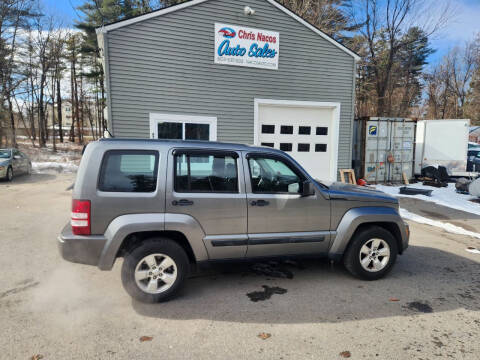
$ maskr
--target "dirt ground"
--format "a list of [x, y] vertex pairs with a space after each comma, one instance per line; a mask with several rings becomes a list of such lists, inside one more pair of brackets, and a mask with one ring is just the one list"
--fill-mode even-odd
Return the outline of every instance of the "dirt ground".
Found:
[[[94, 267], [68, 263], [61, 259], [57, 250], [56, 237], [69, 218], [71, 193], [65, 189], [73, 182], [74, 174], [35, 174], [28, 178], [17, 178], [11, 184], [0, 181], [0, 253], [2, 257], [0, 264], [0, 359], [30, 359], [35, 355], [42, 355], [44, 359], [321, 359], [426, 359], [443, 358], [480, 359], [480, 256], [466, 251], [467, 246], [480, 247], [480, 240], [446, 233], [433, 227], [411, 223], [411, 245], [388, 277], [375, 283], [355, 280], [339, 265], [331, 265], [326, 261], [314, 260], [275, 264], [260, 264], [226, 265], [194, 274], [188, 281], [180, 297], [166, 304], [146, 305], [131, 300], [120, 285], [120, 260], [111, 272], [103, 272]], [[469, 218], [456, 220], [468, 223]]]

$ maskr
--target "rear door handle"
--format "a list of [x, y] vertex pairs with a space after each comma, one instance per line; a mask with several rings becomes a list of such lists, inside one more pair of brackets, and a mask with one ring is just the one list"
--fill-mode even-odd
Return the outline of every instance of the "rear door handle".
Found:
[[175, 206], [190, 206], [194, 204], [194, 202], [186, 199], [182, 199], [178, 201], [176, 200], [172, 201], [172, 205]]
[[268, 206], [269, 204], [269, 202], [265, 200], [258, 200], [256, 201], [251, 201], [251, 206], [261, 206], [259, 207]]

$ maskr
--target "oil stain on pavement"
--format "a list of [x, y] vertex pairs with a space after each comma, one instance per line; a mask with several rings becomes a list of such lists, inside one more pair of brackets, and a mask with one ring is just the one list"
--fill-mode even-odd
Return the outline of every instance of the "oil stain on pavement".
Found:
[[279, 287], [270, 287], [266, 285], [263, 285], [264, 290], [262, 291], [257, 291], [245, 294], [250, 298], [252, 302], [264, 301], [268, 299], [270, 299], [273, 294], [283, 294], [287, 293], [287, 290]]
[[251, 266], [251, 271], [258, 275], [265, 275], [271, 277], [278, 278], [282, 278], [293, 279], [294, 275], [292, 271], [287, 267], [293, 267], [297, 269], [304, 270], [305, 266], [297, 261], [291, 260], [285, 260], [283, 261], [270, 261], [263, 263], [256, 263]]
[[433, 309], [429, 304], [420, 302], [418, 301], [413, 301], [415, 302], [410, 302], [406, 304], [406, 307], [411, 310], [413, 310], [424, 313], [433, 313]]

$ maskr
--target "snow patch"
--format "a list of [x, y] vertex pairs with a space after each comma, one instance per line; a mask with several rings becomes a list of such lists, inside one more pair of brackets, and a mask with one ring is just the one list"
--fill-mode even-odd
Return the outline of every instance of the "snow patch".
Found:
[[48, 170], [54, 170], [58, 172], [76, 172], [78, 169], [78, 165], [75, 164], [71, 162], [32, 162], [32, 170], [37, 173], [41, 173]]
[[410, 220], [415, 222], [432, 226], [440, 228], [450, 233], [469, 236], [480, 239], [480, 234], [478, 233], [469, 231], [462, 228], [449, 223], [430, 219], [410, 212], [407, 210], [400, 208], [400, 215], [405, 219]]
[[476, 254], [480, 254], [480, 250], [479, 250], [475, 248], [467, 248], [466, 251], [472, 253]]
[[375, 185], [375, 188], [388, 194], [397, 197], [412, 197], [431, 202], [444, 206], [463, 211], [475, 214], [480, 215], [480, 205], [469, 200], [475, 199], [477, 197], [456, 193], [455, 184], [449, 182], [448, 187], [442, 188], [438, 188], [424, 185], [419, 183], [420, 184], [415, 184], [407, 185], [408, 188], [413, 188], [433, 190], [432, 195], [431, 196], [419, 195], [403, 195], [398, 193], [401, 186], [397, 186]]

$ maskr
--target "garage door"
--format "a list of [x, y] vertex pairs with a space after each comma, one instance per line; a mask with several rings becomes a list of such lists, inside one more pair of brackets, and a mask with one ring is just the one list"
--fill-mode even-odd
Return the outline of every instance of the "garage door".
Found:
[[314, 105], [292, 105], [266, 104], [258, 103], [257, 107], [256, 136], [256, 145], [272, 147], [286, 152], [293, 156], [314, 178], [325, 180], [336, 180], [337, 165], [338, 123], [338, 107]]

